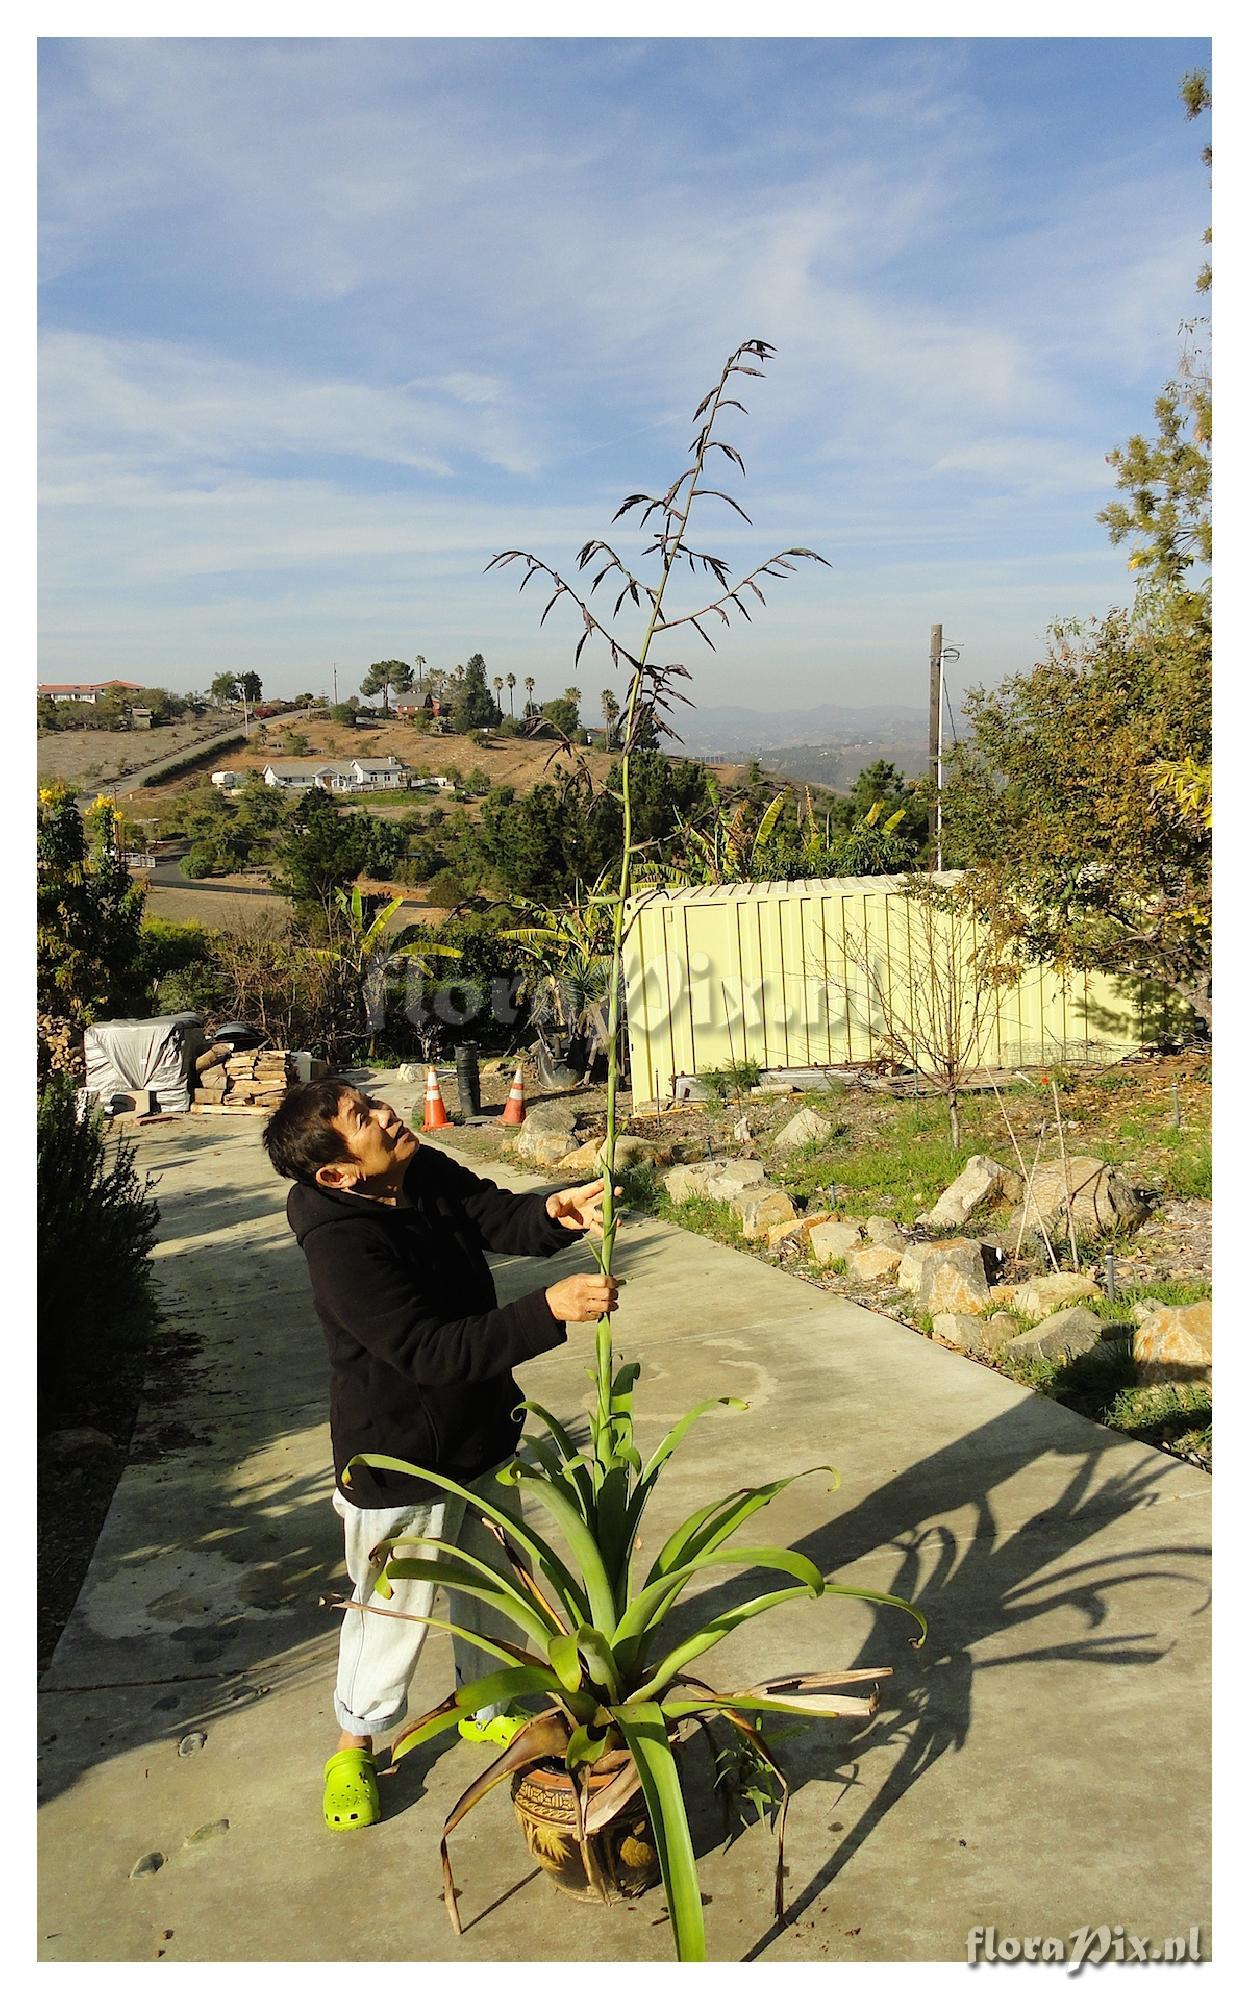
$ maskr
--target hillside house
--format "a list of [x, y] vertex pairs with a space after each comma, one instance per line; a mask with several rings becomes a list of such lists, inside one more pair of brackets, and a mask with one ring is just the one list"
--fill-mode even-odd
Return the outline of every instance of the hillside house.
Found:
[[382, 791], [406, 788], [409, 780], [409, 769], [397, 758], [391, 755], [379, 759], [356, 758], [346, 761], [299, 758], [276, 760], [265, 766], [263, 776], [266, 785], [286, 793], [302, 793], [317, 787], [333, 792]]
[[52, 683], [38, 684], [37, 694], [57, 702], [82, 703], [95, 706], [101, 696], [111, 690], [136, 693], [142, 691], [142, 684], [114, 680], [101, 683], [71, 684]]

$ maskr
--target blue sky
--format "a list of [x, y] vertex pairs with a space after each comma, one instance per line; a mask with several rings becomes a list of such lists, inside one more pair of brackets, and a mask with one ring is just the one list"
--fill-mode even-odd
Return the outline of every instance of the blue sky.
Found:
[[[271, 692], [356, 684], [370, 659], [415, 654], [449, 667], [473, 652], [554, 694], [571, 678], [574, 631], [483, 567], [497, 549], [520, 544], [565, 567], [632, 489], [659, 490], [683, 465], [691, 410], [742, 337], [766, 337], [779, 352], [729, 432], [749, 465], [739, 497], [754, 525], [712, 507], [698, 539], [744, 567], [788, 542], [808, 543], [831, 561], [778, 587], [758, 621], [687, 657], [698, 702], [797, 707], [811, 702], [923, 704], [929, 624], [965, 647], [954, 684], [994, 680], [1036, 658], [1051, 617], [1093, 614], [1130, 596], [1126, 563], [1094, 518], [1112, 491], [1105, 452], [1150, 420], [1153, 397], [1174, 366], [1209, 211], [1204, 125], [1187, 124], [1176, 89], [1183, 70], [1208, 66], [1208, 44], [1195, 40], [147, 40], [46, 40], [41, 47], [41, 679], [123, 677], [191, 688], [224, 668], [256, 667]], [[576, 680], [593, 697], [613, 676], [588, 648]]]

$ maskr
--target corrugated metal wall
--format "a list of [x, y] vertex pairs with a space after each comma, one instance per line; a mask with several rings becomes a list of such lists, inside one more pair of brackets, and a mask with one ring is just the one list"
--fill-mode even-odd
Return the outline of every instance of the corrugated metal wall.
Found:
[[[977, 941], [971, 924], [921, 916], [903, 890], [909, 877], [874, 877], [740, 885], [642, 894], [632, 902], [624, 962], [633, 1083], [640, 1096], [669, 1091], [675, 1077], [750, 1059], [768, 1068], [853, 1064], [881, 1055], [887, 1014], [925, 1006], [934, 984], [925, 971], [936, 955], [970, 956]], [[1158, 990], [1094, 973], [1059, 974], [1048, 968], [1032, 967], [980, 1009], [976, 1062], [1008, 1068], [1048, 1061], [1112, 1061], [1157, 1037], [1168, 1017], [1168, 1001]]]

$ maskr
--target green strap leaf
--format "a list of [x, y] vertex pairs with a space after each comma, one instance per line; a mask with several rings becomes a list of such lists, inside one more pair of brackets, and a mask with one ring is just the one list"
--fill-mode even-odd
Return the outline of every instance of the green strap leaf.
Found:
[[505, 1587], [485, 1584], [474, 1572], [439, 1559], [395, 1558], [389, 1566], [389, 1575], [395, 1581], [424, 1581], [471, 1596], [491, 1606], [541, 1646], [545, 1645], [551, 1629], [532, 1602], [510, 1594]]
[[[578, 1584], [554, 1549], [516, 1516], [442, 1473], [385, 1454], [356, 1454], [341, 1474], [345, 1483], [350, 1484], [351, 1469], [355, 1464], [395, 1471], [427, 1482], [456, 1495], [477, 1513], [495, 1521], [523, 1548], [533, 1556], [561, 1600], [562, 1607], [570, 1613], [569, 1622], [574, 1625], [588, 1621], [592, 1614], [584, 1589]], [[511, 1467], [504, 1469], [506, 1475], [511, 1473]]]
[[571, 1770], [580, 1763], [593, 1763], [603, 1754], [607, 1740], [606, 1735], [597, 1735], [585, 1726], [579, 1726], [570, 1737], [565, 1759], [567, 1767]]
[[712, 1647], [739, 1625], [777, 1605], [812, 1595], [807, 1585], [799, 1585], [762, 1595], [724, 1613], [692, 1637], [686, 1640], [660, 1661], [643, 1687], [637, 1690], [632, 1699], [638, 1701], [652, 1701], [688, 1663]]
[[532, 1490], [535, 1498], [556, 1520], [582, 1572], [590, 1612], [578, 1621], [608, 1632], [614, 1628], [616, 1613], [612, 1589], [595, 1534], [565, 1490], [562, 1482], [554, 1483], [516, 1464], [517, 1483]]
[[[577, 1486], [583, 1497], [585, 1515], [589, 1520], [593, 1506], [594, 1486], [590, 1476], [590, 1469], [567, 1429], [547, 1408], [532, 1399], [525, 1399], [516, 1407], [536, 1416], [546, 1425], [556, 1449], [561, 1454], [565, 1477]], [[523, 1445], [531, 1441], [531, 1434], [527, 1434], [522, 1440]]]
[[594, 1681], [607, 1692], [610, 1700], [620, 1699], [621, 1691], [621, 1675], [613, 1647], [604, 1633], [592, 1627], [581, 1627], [576, 1634], [576, 1642]]
[[344, 1599], [335, 1609], [357, 1609], [370, 1616], [383, 1616], [421, 1624], [466, 1640], [478, 1649], [506, 1662], [541, 1668], [543, 1662], [510, 1642], [496, 1638], [491, 1638], [435, 1616], [421, 1617], [415, 1614], [386, 1610], [367, 1604], [363, 1606], [350, 1599]]
[[707, 1955], [701, 1896], [688, 1821], [675, 1761], [668, 1741], [665, 1721], [659, 1706], [638, 1699], [611, 1711], [635, 1761], [654, 1832], [678, 1962], [704, 1962]]
[[477, 1573], [491, 1586], [501, 1590], [526, 1612], [536, 1611], [549, 1630], [559, 1630], [559, 1621], [542, 1601], [525, 1590], [521, 1585], [486, 1561], [468, 1552], [455, 1543], [440, 1538], [414, 1535], [398, 1535], [391, 1540], [392, 1555], [383, 1574], [390, 1576], [401, 1576], [405, 1573], [395, 1569], [393, 1550], [401, 1548], [424, 1548], [436, 1550], [452, 1562], [467, 1566]]
[[563, 1688], [568, 1692], [575, 1693], [580, 1689], [583, 1680], [582, 1661], [577, 1638], [570, 1634], [562, 1634], [548, 1639], [547, 1649], [550, 1660]]
[[772, 1499], [798, 1480], [818, 1472], [833, 1474], [834, 1491], [841, 1478], [831, 1466], [819, 1465], [759, 1486], [738, 1489], [721, 1501], [695, 1511], [669, 1538], [660, 1551], [646, 1579], [648, 1585], [667, 1571], [720, 1544], [748, 1518], [771, 1503]]
[[774, 1547], [753, 1548], [731, 1547], [707, 1551], [642, 1589], [632, 1601], [613, 1633], [613, 1647], [641, 1637], [655, 1621], [656, 1614], [667, 1607], [689, 1579], [703, 1569], [714, 1566], [757, 1567], [783, 1571], [804, 1583], [811, 1595], [819, 1595], [824, 1587], [824, 1579], [816, 1565], [796, 1551]]
[[911, 1601], [894, 1594], [880, 1592], [856, 1586], [836, 1584], [827, 1581], [824, 1586], [826, 1594], [846, 1596], [868, 1602], [892, 1606], [906, 1612], [920, 1626], [921, 1638], [911, 1642], [916, 1648], [925, 1643], [928, 1632], [928, 1622], [924, 1613]]
[[638, 1467], [639, 1481], [630, 1502], [624, 1528], [626, 1555], [632, 1549], [645, 1507], [658, 1482], [661, 1470], [696, 1420], [711, 1410], [721, 1407], [744, 1411], [750, 1406], [740, 1398], [720, 1397], [704, 1401], [694, 1407], [669, 1431], [645, 1466]]

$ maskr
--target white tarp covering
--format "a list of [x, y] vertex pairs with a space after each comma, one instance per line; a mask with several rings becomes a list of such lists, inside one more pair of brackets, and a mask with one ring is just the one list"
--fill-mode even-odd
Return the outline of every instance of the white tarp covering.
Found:
[[97, 1022], [86, 1028], [84, 1037], [87, 1087], [107, 1107], [114, 1094], [146, 1089], [155, 1091], [162, 1111], [184, 1111], [189, 1108], [194, 1058], [205, 1047], [201, 1015], [190, 1012], [149, 1019]]

